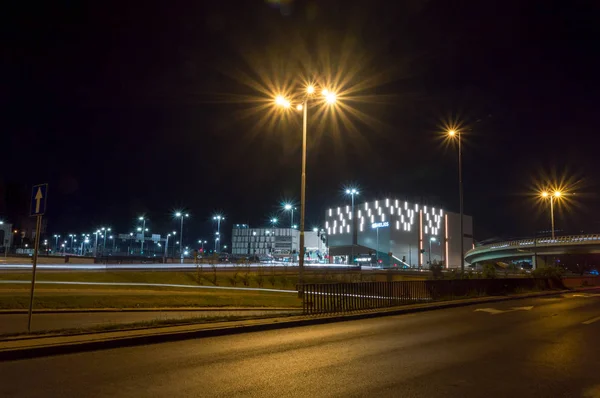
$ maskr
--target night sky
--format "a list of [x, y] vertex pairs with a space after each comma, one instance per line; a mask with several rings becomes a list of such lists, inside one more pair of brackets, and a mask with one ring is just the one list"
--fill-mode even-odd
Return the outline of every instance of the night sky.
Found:
[[0, 217], [15, 222], [28, 211], [30, 185], [43, 182], [50, 183], [48, 233], [90, 232], [103, 224], [125, 233], [131, 231], [139, 214], [147, 214], [151, 231], [162, 234], [177, 227], [170, 214], [181, 208], [191, 213], [186, 229], [189, 239], [209, 239], [216, 228], [210, 218], [217, 210], [226, 216], [225, 232], [235, 223], [263, 224], [279, 212], [282, 200], [300, 200], [301, 116], [272, 110], [272, 94], [299, 92], [307, 77], [339, 91], [340, 111], [309, 114], [307, 213], [307, 229], [319, 224], [327, 206], [350, 202], [341, 194], [344, 186], [355, 183], [366, 200], [387, 197], [422, 201], [458, 212], [457, 148], [443, 141], [444, 124], [459, 124], [463, 135], [465, 212], [474, 216], [475, 239], [530, 235], [549, 226], [549, 212], [532, 195], [539, 187], [555, 183], [575, 194], [557, 212], [557, 227], [567, 233], [600, 232], [600, 201], [598, 197], [598, 123], [600, 3], [593, 1], [272, 1], [250, 1], [124, 2], [23, 2], [2, 11], [3, 50], [1, 58], [2, 170], [0, 177]]

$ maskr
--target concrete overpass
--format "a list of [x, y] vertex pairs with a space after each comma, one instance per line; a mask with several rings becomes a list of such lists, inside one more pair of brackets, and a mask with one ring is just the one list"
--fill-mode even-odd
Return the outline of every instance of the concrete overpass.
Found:
[[518, 258], [531, 259], [534, 267], [545, 265], [545, 256], [551, 256], [567, 254], [600, 254], [600, 234], [585, 235], [560, 236], [553, 239], [547, 237], [526, 239], [502, 242], [479, 246], [467, 252], [464, 259], [469, 263], [474, 264], [486, 261], [498, 261]]

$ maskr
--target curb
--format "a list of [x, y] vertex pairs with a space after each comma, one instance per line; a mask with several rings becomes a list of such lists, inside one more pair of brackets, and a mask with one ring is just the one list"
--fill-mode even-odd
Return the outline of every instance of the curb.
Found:
[[[178, 331], [169, 330], [177, 327], [146, 328], [142, 330], [156, 330], [155, 334], [136, 335], [108, 338], [95, 334], [96, 340], [58, 343], [49, 342], [45, 345], [30, 346], [5, 349], [0, 348], [0, 361], [8, 361], [74, 353], [88, 351], [109, 349], [178, 341], [189, 339], [212, 337], [245, 333], [315, 325], [346, 321], [415, 313], [489, 303], [558, 295], [578, 291], [598, 290], [595, 288], [590, 288], [556, 291], [530, 294], [519, 296], [509, 296], [505, 297], [497, 296], [492, 297], [442, 302], [433, 304], [419, 304], [409, 307], [397, 307], [389, 309], [349, 314], [326, 316], [302, 316], [295, 319], [285, 318], [272, 318], [268, 320], [260, 320], [253, 324], [231, 325], [217, 328], [199, 324], [197, 329]], [[36, 339], [42, 341], [46, 339], [56, 338], [56, 335], [51, 337], [43, 337]]]
[[[83, 313], [103, 313], [136, 312], [205, 312], [214, 311], [214, 312], [223, 311], [302, 311], [302, 307], [240, 307], [242, 308], [234, 307], [169, 307], [167, 308], [96, 308], [84, 309], [80, 308], [72, 309], [41, 309], [33, 310], [33, 314], [60, 314]], [[9, 309], [7, 310], [0, 310], [0, 316], [5, 315], [28, 314], [28, 310], [24, 309]]]

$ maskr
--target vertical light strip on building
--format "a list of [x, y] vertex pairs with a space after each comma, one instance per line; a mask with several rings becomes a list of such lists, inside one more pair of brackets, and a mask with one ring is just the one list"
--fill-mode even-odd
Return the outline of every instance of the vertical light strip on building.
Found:
[[446, 268], [449, 268], [449, 251], [448, 232], [448, 216], [447, 214], [443, 217], [445, 217], [444, 238], [445, 236], [445, 258]]
[[419, 212], [420, 220], [420, 222], [419, 227], [420, 225], [419, 232], [419, 266], [422, 267], [423, 263], [423, 212], [421, 209]]

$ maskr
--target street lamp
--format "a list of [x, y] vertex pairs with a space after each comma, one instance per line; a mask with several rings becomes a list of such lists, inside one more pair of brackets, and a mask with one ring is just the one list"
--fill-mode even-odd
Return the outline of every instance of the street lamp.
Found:
[[93, 233], [97, 236], [95, 236], [94, 253], [94, 257], [98, 256], [97, 255], [98, 249], [97, 251], [98, 243], [98, 236], [99, 236], [101, 232], [99, 229]]
[[270, 221], [272, 225], [272, 227], [275, 227], [278, 221], [278, 219], [276, 218], [272, 218]]
[[296, 208], [291, 205], [292, 204], [286, 203], [283, 207], [285, 211], [290, 211], [291, 213], [290, 227], [293, 228], [294, 228], [294, 221], [293, 223], [294, 217], [294, 211]]
[[181, 219], [180, 228], [180, 254], [181, 262], [183, 262], [184, 255], [182, 250], [183, 238], [183, 225], [184, 219], [185, 217], [189, 217], [189, 213], [176, 212], [175, 215], [176, 218], [180, 218]]
[[59, 234], [56, 234], [52, 236], [55, 238], [55, 251], [58, 252], [58, 239], [60, 236]]
[[[218, 214], [214, 216], [213, 215], [213, 220], [216, 220], [217, 222], [218, 229], [217, 231], [217, 235], [220, 236], [220, 225], [222, 220], [225, 220], [224, 216]], [[220, 252], [220, 240], [217, 238], [215, 241], [215, 250], [216, 252]]]
[[557, 190], [552, 193], [550, 193], [547, 191], [543, 191], [540, 196], [544, 199], [550, 198], [550, 202], [551, 222], [551, 230], [552, 237], [553, 241], [555, 238], [555, 234], [554, 211], [554, 200], [558, 200], [562, 197], [563, 193], [561, 191]]
[[75, 235], [74, 234], [70, 234], [68, 235], [71, 239], [71, 250], [73, 250], [73, 244]]
[[351, 264], [354, 264], [354, 247], [356, 243], [356, 239], [355, 238], [357, 235], [355, 225], [356, 227], [355, 218], [354, 201], [354, 197], [358, 194], [358, 190], [355, 188], [349, 188], [351, 189], [346, 189], [345, 193], [348, 195], [351, 195], [351, 203], [352, 207], [351, 211], [352, 229], [352, 234], [351, 257]]
[[103, 248], [102, 252], [104, 256], [106, 242], [107, 234], [107, 233], [111, 231], [111, 228], [103, 228], [105, 227], [101, 228], [101, 231], [103, 231]]
[[138, 226], [137, 230], [140, 231], [141, 231], [142, 235], [141, 244], [141, 249], [140, 254], [143, 255], [144, 251], [145, 232], [147, 231], [147, 230], [145, 226], [146, 221], [145, 217], [141, 216], [137, 219], [140, 221], [142, 221], [142, 225], [141, 230]]
[[206, 240], [199, 240], [198, 243], [202, 245], [201, 246], [202, 252], [204, 252], [204, 244], [208, 243], [207, 242]]
[[461, 265], [461, 272], [465, 273], [464, 272], [464, 232], [463, 199], [463, 190], [462, 167], [462, 145], [461, 134], [460, 130], [450, 129], [447, 133], [449, 138], [453, 139], [456, 138], [458, 145], [458, 157], [459, 179], [459, 191], [460, 213], [460, 237], [461, 255], [460, 259]]
[[[301, 182], [300, 238], [299, 246], [299, 294], [303, 294], [304, 272], [304, 248], [305, 204], [306, 174], [307, 140], [307, 119], [309, 100], [315, 98], [316, 87], [312, 84], [308, 84], [305, 89], [305, 93], [301, 102], [295, 109], [303, 112], [303, 122], [302, 147]], [[333, 105], [337, 101], [337, 97], [335, 93], [327, 89], [322, 89], [323, 98], [326, 104]], [[290, 108], [291, 102], [280, 95], [275, 98], [275, 104], [284, 108]]]

